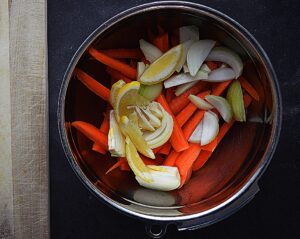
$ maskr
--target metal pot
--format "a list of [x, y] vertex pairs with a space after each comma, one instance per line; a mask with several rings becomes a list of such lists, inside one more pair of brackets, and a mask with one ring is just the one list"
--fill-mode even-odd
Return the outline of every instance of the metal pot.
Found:
[[[156, 2], [135, 7], [121, 13], [104, 23], [87, 38], [78, 50], [68, 66], [61, 89], [59, 101], [58, 121], [62, 145], [73, 169], [86, 187], [104, 202], [113, 208], [125, 214], [146, 221], [146, 230], [149, 236], [158, 238], [165, 234], [168, 224], [175, 224], [178, 230], [191, 230], [201, 228], [222, 220], [238, 210], [252, 199], [259, 190], [257, 183], [260, 177], [270, 162], [278, 141], [281, 124], [281, 98], [276, 76], [272, 66], [266, 54], [259, 44], [249, 32], [231, 18], [215, 10], [205, 6], [187, 2]], [[205, 166], [199, 171], [193, 174], [188, 184], [181, 189], [171, 192], [159, 192], [141, 188], [135, 181], [131, 174], [118, 171], [106, 175], [105, 171], [114, 162], [110, 160], [100, 160], [101, 156], [91, 151], [91, 144], [69, 126], [71, 121], [78, 120], [86, 121], [96, 125], [100, 124], [105, 105], [99, 98], [89, 93], [72, 75], [75, 67], [80, 67], [105, 84], [109, 84], [104, 67], [89, 56], [85, 51], [91, 46], [98, 48], [136, 47], [139, 39], [146, 36], [148, 28], [155, 26], [158, 22], [167, 29], [175, 29], [183, 25], [196, 25], [200, 28], [201, 38], [212, 38], [233, 49], [241, 55], [245, 64], [244, 73], [249, 80], [259, 91], [261, 98], [259, 102], [254, 102], [246, 124], [236, 124]]]

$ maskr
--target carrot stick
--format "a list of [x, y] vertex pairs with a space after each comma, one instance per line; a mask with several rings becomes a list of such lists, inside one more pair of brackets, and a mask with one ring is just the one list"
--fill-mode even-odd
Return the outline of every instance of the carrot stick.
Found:
[[126, 76], [132, 79], [135, 79], [136, 77], [136, 69], [120, 61], [110, 57], [97, 50], [93, 48], [90, 48], [89, 51], [90, 55], [94, 57], [95, 59], [104, 64], [111, 67], [112, 68], [119, 71]]
[[134, 49], [120, 48], [118, 49], [109, 49], [101, 50], [102, 53], [110, 57], [114, 58], [123, 59], [128, 59], [126, 58], [133, 59], [140, 59], [144, 56], [143, 55], [140, 49]]
[[184, 150], [188, 148], [189, 146], [189, 145], [185, 137], [184, 136], [183, 132], [178, 123], [170, 108], [170, 107], [165, 98], [162, 94], [160, 94], [157, 99], [157, 100], [168, 113], [172, 116], [174, 124], [172, 134], [170, 138], [170, 142], [172, 146], [175, 150], [179, 152]]
[[174, 91], [175, 93], [175, 88], [173, 87], [166, 89], [166, 93], [165, 96], [166, 94], [166, 99], [169, 104], [171, 101], [175, 96]]
[[230, 84], [232, 80], [227, 80], [229, 81], [223, 81], [225, 82], [218, 83], [214, 85], [213, 84], [212, 95], [215, 95], [220, 96], [226, 89]]
[[213, 61], [208, 61], [206, 62], [207, 66], [211, 69], [209, 70], [214, 70], [220, 67], [221, 63], [220, 63]]
[[107, 150], [100, 144], [96, 143], [94, 143], [92, 147], [92, 150], [101, 154], [106, 154]]
[[143, 161], [145, 165], [158, 165], [158, 161], [157, 163], [156, 161], [146, 157], [144, 155], [140, 155], [140, 156]]
[[109, 130], [109, 117], [108, 113], [104, 113], [104, 117], [102, 122], [100, 128], [99, 128], [101, 132], [107, 135]]
[[118, 161], [111, 167], [107, 170], [105, 174], [107, 174], [114, 170], [115, 169], [119, 167], [124, 163], [127, 162], [127, 159], [122, 157], [123, 158], [118, 158]]
[[108, 148], [108, 142], [107, 135], [104, 134], [98, 129], [94, 126], [88, 123], [81, 121], [74, 121], [73, 123], [72, 121], [72, 126], [76, 128], [78, 130], [88, 138], [93, 141], [102, 146], [103, 146], [103, 148], [107, 150]]
[[173, 149], [169, 155], [168, 155], [166, 159], [163, 163], [164, 166], [174, 166], [176, 161], [176, 159], [180, 153], [174, 150]]
[[164, 52], [168, 51], [169, 47], [169, 38], [168, 33], [164, 33], [158, 36], [153, 39], [153, 44], [163, 52]]
[[75, 72], [76, 77], [89, 89], [94, 93], [100, 97], [104, 100], [107, 101], [109, 100], [110, 90], [108, 89], [100, 83], [84, 72], [82, 70], [76, 69]]
[[[178, 123], [181, 127], [184, 125], [197, 109], [197, 105], [196, 107], [191, 101], [183, 110], [176, 115], [176, 119]], [[210, 93], [210, 91], [206, 91], [198, 94], [197, 96], [203, 99], [204, 97]]]
[[180, 187], [184, 185], [188, 180], [190, 177], [192, 170], [193, 164], [200, 154], [201, 148], [200, 144], [197, 144], [191, 143], [189, 148], [181, 153], [177, 158], [175, 164], [177, 167], [179, 171], [181, 178], [181, 185]]
[[212, 152], [203, 150], [202, 149], [198, 157], [194, 163], [192, 169], [193, 171], [197, 171], [198, 170], [205, 164], [212, 154]]
[[259, 101], [259, 97], [258, 93], [254, 88], [245, 78], [241, 76], [241, 77], [238, 78], [243, 89], [251, 96], [257, 101]]
[[158, 151], [158, 153], [166, 155], [168, 155], [170, 151], [171, 147], [171, 146], [170, 142], [168, 142], [164, 144], [162, 148]]
[[131, 82], [132, 80], [126, 76], [124, 75], [120, 72], [108, 66], [106, 68], [106, 72], [113, 78], [117, 80], [117, 81], [122, 79], [123, 80], [127, 83]]
[[204, 115], [205, 111], [203, 110], [199, 110], [192, 116], [184, 126], [183, 129], [184, 136], [186, 140], [188, 140], [195, 129], [202, 119]]
[[172, 111], [175, 115], [179, 113], [190, 101], [187, 97], [191, 94], [198, 94], [206, 85], [206, 83], [203, 84], [203, 82], [200, 82], [196, 84], [196, 85], [189, 89], [179, 96], [175, 97], [170, 103], [170, 107]]
[[125, 162], [120, 165], [120, 169], [123, 171], [131, 171], [131, 170], [127, 161]]

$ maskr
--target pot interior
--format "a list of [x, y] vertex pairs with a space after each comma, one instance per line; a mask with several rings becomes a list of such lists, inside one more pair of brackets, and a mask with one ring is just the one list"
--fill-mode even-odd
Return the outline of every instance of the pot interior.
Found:
[[[150, 29], [155, 32], [157, 24], [170, 32], [174, 32], [179, 27], [185, 25], [197, 25], [200, 30], [200, 39], [214, 39], [236, 51], [242, 57], [244, 64], [244, 75], [251, 84], [259, 91], [260, 102], [253, 101], [248, 111], [247, 123], [236, 123], [223, 140], [204, 167], [193, 174], [188, 184], [178, 190], [170, 192], [159, 192], [140, 187], [135, 180], [133, 173], [116, 170], [108, 174], [104, 173], [117, 161], [108, 154], [102, 155], [91, 150], [93, 143], [88, 140], [80, 133], [70, 127], [70, 123], [77, 120], [86, 121], [98, 127], [102, 123], [103, 113], [106, 109], [106, 103], [83, 86], [71, 73], [66, 91], [64, 108], [62, 114], [67, 142], [64, 142], [72, 153], [71, 161], [83, 179], [96, 194], [104, 196], [121, 207], [131, 211], [152, 216], [167, 217], [189, 215], [206, 211], [217, 206], [237, 193], [249, 180], [260, 166], [268, 160], [265, 155], [272, 141], [272, 134], [276, 121], [276, 109], [272, 107], [276, 104], [275, 87], [265, 64], [251, 43], [237, 30], [224, 20], [204, 11], [197, 11], [190, 8], [153, 8], [127, 17], [116, 22], [106, 29], [93, 41], [87, 47], [93, 46], [98, 49], [123, 48], [138, 48], [138, 40], [142, 38], [148, 39], [147, 30]], [[110, 77], [105, 70], [105, 66], [88, 55], [85, 50], [78, 62], [74, 62], [73, 65], [83, 70], [106, 86], [110, 88]]]

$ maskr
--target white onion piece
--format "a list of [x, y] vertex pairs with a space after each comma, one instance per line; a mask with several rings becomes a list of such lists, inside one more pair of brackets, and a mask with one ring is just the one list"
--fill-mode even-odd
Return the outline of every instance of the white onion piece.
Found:
[[208, 79], [205, 81], [212, 82], [223, 82], [229, 80], [231, 80], [235, 78], [235, 72], [230, 68], [219, 68], [212, 71], [208, 74]]
[[201, 65], [200, 70], [203, 70], [209, 73], [211, 72], [211, 70], [208, 66], [207, 64], [202, 64], [202, 67]]
[[186, 41], [191, 40], [195, 41], [199, 40], [199, 30], [197, 26], [191, 25], [189, 26], [184, 26], [179, 28], [179, 37], [180, 43], [182, 43]]
[[151, 63], [153, 62], [160, 57], [163, 53], [155, 46], [148, 42], [143, 39], [140, 39], [139, 41], [140, 47], [146, 59]]
[[177, 67], [176, 66], [176, 71], [179, 72], [180, 72], [182, 68], [186, 61], [187, 53], [190, 47], [193, 43], [195, 41], [191, 40], [187, 40], [189, 41], [186, 41], [182, 43], [183, 49], [183, 51]]
[[191, 82], [198, 80], [196, 79], [189, 74], [187, 73], [181, 73], [179, 74], [178, 74], [169, 78], [168, 80], [164, 81], [164, 87], [167, 88], [173, 87], [179, 85], [180, 85]]
[[229, 103], [224, 97], [212, 95], [208, 95], [204, 97], [208, 102], [216, 108], [224, 120], [229, 123], [231, 121], [233, 114], [231, 107]]
[[203, 126], [201, 138], [201, 145], [206, 145], [208, 144], [215, 139], [216, 136], [218, 135], [219, 129], [218, 117], [213, 112], [209, 111], [205, 112], [202, 122], [203, 120]]
[[197, 108], [204, 110], [208, 110], [213, 108], [213, 106], [204, 100], [197, 96], [191, 94], [191, 95], [188, 96], [189, 100], [196, 106], [197, 106]]
[[192, 143], [200, 143], [203, 129], [203, 119], [197, 126], [190, 137], [188, 141]]
[[184, 73], [189, 73], [189, 70], [186, 62], [183, 66], [183, 69]]
[[195, 76], [200, 68], [200, 67], [209, 54], [211, 50], [214, 46], [215, 45], [215, 41], [211, 40], [199, 40], [192, 44], [193, 45], [189, 48], [187, 56], [187, 64], [191, 75], [194, 76]]
[[185, 92], [187, 90], [191, 88], [196, 84], [198, 83], [198, 81], [195, 81], [181, 85], [176, 88], [175, 95], [178, 96]]
[[215, 47], [209, 54], [206, 59], [206, 60], [213, 61], [219, 61], [225, 63], [231, 67], [235, 73], [235, 78], [239, 77], [242, 73], [243, 69], [243, 63], [239, 55], [237, 54], [233, 51], [228, 48], [224, 47]]
[[153, 164], [153, 168], [152, 170], [152, 165], [148, 165], [148, 166], [152, 180], [151, 182], [147, 182], [138, 176], [135, 177], [139, 184], [144, 187], [151, 189], [163, 191], [169, 191], [174, 190], [180, 186], [180, 175], [177, 167], [163, 166], [154, 166]]
[[139, 79], [141, 75], [142, 75], [146, 68], [146, 64], [145, 66], [144, 62], [137, 62], [137, 79]]
[[138, 124], [141, 129], [144, 130], [153, 131], [151, 132], [155, 131], [155, 129], [142, 112], [140, 108], [137, 106], [135, 106], [135, 111], [137, 114], [139, 119]]
[[108, 148], [110, 152], [113, 157], [124, 157], [125, 155], [125, 140], [123, 134], [122, 134], [117, 121], [113, 110], [110, 111], [109, 120], [109, 125], [110, 127], [108, 135]]
[[150, 112], [151, 111], [147, 109], [143, 109], [143, 107], [141, 110], [145, 115], [149, 122], [153, 127], [157, 128], [161, 126], [161, 122], [160, 119]]

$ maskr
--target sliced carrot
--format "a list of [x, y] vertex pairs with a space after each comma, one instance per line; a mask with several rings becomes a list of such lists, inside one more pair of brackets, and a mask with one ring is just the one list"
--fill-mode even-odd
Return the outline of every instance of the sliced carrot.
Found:
[[145, 157], [145, 156], [140, 154], [140, 156], [143, 161], [145, 165], [158, 165], [158, 162], [149, 158]]
[[164, 145], [160, 146], [156, 148], [152, 149], [153, 153], [156, 154], [159, 152]]
[[190, 177], [192, 172], [192, 168], [194, 163], [197, 159], [201, 151], [201, 147], [200, 144], [197, 144], [191, 143], [188, 149], [182, 152], [177, 158], [175, 164], [177, 167], [179, 171], [181, 178], [181, 186], [182, 186], [187, 182]]
[[220, 67], [221, 63], [213, 61], [208, 61], [206, 62], [207, 66], [211, 69], [209, 70], [214, 70]]
[[104, 148], [101, 144], [95, 143], [94, 143], [92, 147], [92, 150], [101, 154], [106, 154], [107, 153], [107, 149]]
[[259, 101], [259, 97], [258, 93], [255, 89], [245, 78], [241, 76], [241, 77], [238, 78], [243, 89], [251, 96], [257, 101]]
[[76, 77], [89, 89], [94, 93], [100, 97], [104, 100], [107, 101], [109, 100], [110, 90], [94, 79], [83, 71], [79, 69], [76, 69], [75, 72]]
[[122, 79], [123, 80], [127, 83], [130, 83], [132, 80], [126, 76], [124, 75], [120, 72], [112, 68], [107, 66], [106, 68], [106, 72], [113, 78], [117, 80], [117, 81]]
[[125, 162], [120, 165], [120, 169], [123, 171], [131, 171], [130, 167], [126, 159], [126, 162]]
[[188, 121], [184, 126], [183, 129], [184, 136], [186, 140], [188, 140], [195, 129], [202, 119], [204, 115], [205, 111], [203, 110], [198, 110]]
[[144, 56], [143, 55], [140, 49], [134, 49], [121, 48], [117, 49], [109, 49], [101, 50], [101, 52], [108, 56], [113, 58], [124, 59], [140, 59]]
[[101, 132], [107, 135], [109, 130], [109, 117], [108, 113], [104, 113], [104, 117], [102, 122], [100, 128], [99, 128]]
[[90, 48], [89, 50], [89, 54], [95, 58], [95, 59], [104, 64], [118, 71], [119, 71], [126, 76], [132, 79], [136, 79], [136, 69], [127, 64], [124, 63], [120, 61], [110, 57], [100, 51], [97, 50], [93, 48]]
[[229, 81], [225, 81], [220, 83], [215, 83], [213, 86], [212, 91], [212, 95], [215, 95], [220, 96], [226, 89], [230, 84], [232, 80], [227, 80]]
[[164, 144], [162, 148], [158, 151], [158, 153], [166, 155], [168, 155], [170, 151], [171, 147], [171, 146], [170, 142], [168, 142]]
[[[183, 110], [176, 115], [176, 119], [178, 123], [181, 127], [184, 125], [197, 109], [197, 106], [191, 102], [183, 109]], [[199, 93], [197, 96], [203, 99], [204, 97], [210, 93], [210, 91], [206, 91]]]
[[198, 157], [194, 163], [192, 169], [194, 171], [196, 171], [200, 169], [205, 164], [212, 154], [212, 152], [203, 150], [202, 149]]
[[153, 44], [163, 52], [164, 52], [168, 51], [169, 47], [169, 38], [168, 33], [164, 33], [158, 36], [153, 39]]
[[184, 150], [188, 148], [189, 146], [189, 145], [185, 137], [184, 136], [183, 132], [176, 119], [170, 108], [170, 107], [165, 98], [162, 94], [160, 94], [157, 99], [157, 100], [168, 113], [172, 116], [174, 124], [172, 134], [170, 138], [170, 142], [172, 146], [175, 150], [179, 152]]
[[187, 106], [190, 101], [187, 97], [191, 94], [197, 94], [205, 88], [207, 84], [204, 82], [200, 82], [196, 84], [196, 85], [189, 89], [179, 96], [175, 97], [170, 103], [170, 107], [172, 111], [175, 115], [179, 113], [185, 106]]
[[73, 123], [72, 121], [72, 126], [76, 128], [78, 130], [88, 138], [93, 141], [102, 146], [103, 146], [104, 149], [108, 149], [108, 140], [107, 135], [103, 134], [101, 131], [91, 124], [81, 121], [74, 121]]
[[168, 103], [172, 102], [171, 101], [175, 96], [174, 91], [175, 93], [175, 88], [173, 87], [166, 89], [166, 93], [165, 96]]
[[167, 157], [165, 161], [163, 163], [164, 166], [174, 166], [176, 161], [176, 159], [180, 153], [174, 150], [171, 150], [171, 152]]
[[119, 167], [124, 163], [128, 161], [127, 160], [125, 157], [118, 158], [118, 161], [111, 167], [107, 170], [105, 174], [107, 174]]

